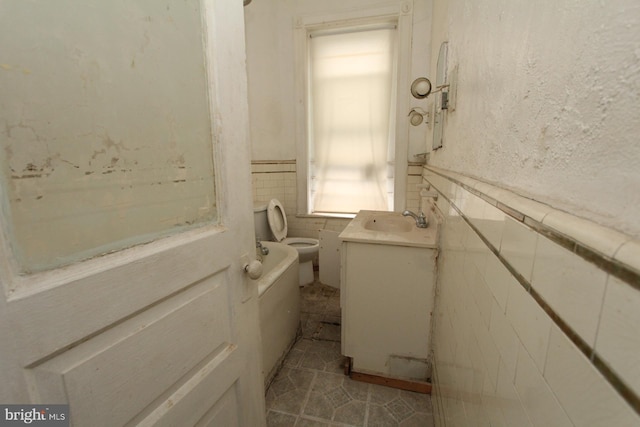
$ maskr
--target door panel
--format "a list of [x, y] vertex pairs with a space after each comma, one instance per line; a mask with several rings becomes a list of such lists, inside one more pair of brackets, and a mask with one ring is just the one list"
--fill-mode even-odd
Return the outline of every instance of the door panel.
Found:
[[207, 414], [195, 425], [198, 427], [214, 427], [232, 425], [238, 425], [237, 412], [237, 391], [234, 383], [234, 387], [229, 389], [225, 394]]
[[[105, 425], [123, 425], [139, 413], [141, 407], [148, 407], [169, 389], [179, 387], [180, 383], [189, 379], [189, 373], [197, 366], [204, 365], [235, 346], [231, 343], [228, 300], [228, 282], [222, 273], [207, 279], [86, 341], [42, 364], [32, 367], [36, 387], [43, 402], [69, 403], [73, 408], [74, 423], [80, 425], [96, 425], [95, 419], [107, 421]], [[96, 407], [86, 396], [95, 396], [114, 403], [108, 406]], [[54, 390], [50, 384], [58, 385]]]
[[[237, 378], [242, 368], [242, 362], [236, 346], [229, 346], [210, 360], [185, 383], [167, 398], [163, 405], [158, 406], [140, 422], [140, 425], [156, 426], [161, 425], [173, 426], [190, 425], [208, 425], [208, 420], [221, 418], [239, 420], [237, 409], [242, 405], [238, 390]], [[212, 424], [219, 426], [227, 426], [244, 425], [235, 423]], [[231, 409], [235, 410], [233, 414], [220, 415], [219, 412], [227, 412]], [[130, 425], [139, 425], [134, 421]]]
[[[255, 258], [250, 174], [243, 11], [241, 2], [222, 0], [168, 0], [164, 2], [92, 1], [54, 4], [39, 0], [11, 4], [10, 22], [0, 28], [0, 38], [8, 40], [10, 69], [0, 68], [0, 135], [0, 239], [0, 385], [0, 403], [69, 403], [72, 426], [192, 425], [264, 426], [264, 398], [260, 365], [257, 290], [242, 270], [244, 263]], [[88, 208], [97, 199], [110, 219]], [[49, 61], [31, 58], [32, 46], [37, 46]], [[121, 34], [129, 34], [143, 46], [132, 47]], [[83, 48], [56, 50], [57, 43]], [[187, 51], [189, 64], [179, 61]], [[203, 164], [196, 174], [190, 167]], [[154, 223], [147, 231], [146, 217]], [[31, 197], [27, 204], [19, 195]], [[167, 185], [167, 192], [155, 187]]]
[[218, 248], [232, 245], [231, 234], [222, 227], [216, 226], [206, 230], [200, 229], [162, 240], [153, 244], [134, 248], [105, 257], [94, 259], [73, 267], [25, 277], [15, 277], [19, 290], [9, 298], [7, 306], [12, 328], [26, 332], [18, 336], [17, 350], [26, 364], [30, 365], [78, 342], [130, 316], [136, 312], [174, 294], [200, 280], [228, 267], [232, 260], [229, 252]]

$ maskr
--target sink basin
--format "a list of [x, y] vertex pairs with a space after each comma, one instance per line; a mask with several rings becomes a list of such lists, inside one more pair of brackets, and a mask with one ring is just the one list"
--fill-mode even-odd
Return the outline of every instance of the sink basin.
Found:
[[407, 221], [406, 217], [388, 217], [382, 216], [380, 217], [374, 217], [367, 220], [364, 224], [364, 228], [368, 230], [376, 231], [389, 232], [406, 232], [410, 231], [413, 227], [412, 222]]
[[403, 217], [400, 212], [379, 211], [361, 210], [342, 232], [339, 237], [344, 241], [350, 241], [362, 243], [433, 248], [437, 247], [438, 226], [436, 221], [429, 221], [429, 228], [417, 228], [414, 219], [410, 217]]

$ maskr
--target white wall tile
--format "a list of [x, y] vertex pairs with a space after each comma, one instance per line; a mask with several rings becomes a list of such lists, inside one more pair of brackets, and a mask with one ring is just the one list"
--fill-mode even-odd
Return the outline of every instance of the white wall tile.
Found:
[[509, 217], [506, 217], [500, 248], [500, 253], [509, 263], [517, 271], [529, 282], [531, 279], [538, 233], [529, 227]]
[[466, 425], [481, 426], [491, 426], [490, 422], [482, 409], [482, 400], [483, 382], [485, 377], [483, 369], [477, 369], [473, 363], [477, 359], [472, 348], [465, 357], [473, 364], [468, 371], [464, 373], [465, 377], [465, 382], [461, 388], [466, 392], [461, 395], [464, 405], [466, 420]]
[[442, 181], [442, 178], [430, 172], [423, 170], [422, 179], [423, 177], [423, 183], [426, 183], [430, 185], [432, 189], [436, 189], [442, 193], [446, 195], [448, 194], [445, 191], [444, 185]]
[[460, 187], [459, 193], [460, 201], [458, 205], [460, 209], [469, 220], [475, 225], [477, 220], [483, 219], [484, 206], [486, 203], [484, 200], [475, 195]]
[[437, 325], [436, 328], [433, 341], [435, 355], [437, 360], [443, 363], [452, 363], [455, 356], [455, 351], [456, 339], [450, 316], [446, 310], [444, 310], [439, 312], [435, 325]]
[[440, 382], [439, 377], [438, 370], [435, 362], [432, 371], [432, 382], [433, 386], [431, 396], [433, 409], [434, 421], [435, 427], [445, 427], [445, 421], [444, 419], [445, 415], [442, 408], [441, 395], [439, 387]]
[[472, 324], [472, 330], [480, 348], [482, 359], [488, 375], [490, 378], [492, 383], [496, 385], [497, 381], [498, 370], [500, 363], [500, 354], [487, 328], [480, 322]]
[[609, 276], [603, 310], [596, 343], [595, 350], [612, 368], [636, 393], [640, 395], [640, 290], [634, 288], [614, 276]]
[[482, 321], [488, 329], [490, 323], [492, 306], [495, 301], [491, 292], [484, 280], [483, 276], [478, 269], [474, 272], [475, 276], [475, 280], [470, 285], [474, 301], [480, 313]]
[[326, 222], [325, 229], [331, 230], [333, 231], [342, 232], [346, 226], [347, 226], [350, 221], [350, 219], [337, 218], [328, 218]]
[[[480, 395], [478, 396], [481, 400], [483, 392], [486, 387], [485, 382], [487, 375], [487, 370], [482, 358], [477, 356], [481, 353], [480, 347], [476, 338], [476, 337], [471, 335], [469, 338], [469, 344], [468, 346], [474, 372], [475, 379], [477, 387], [474, 388], [474, 392], [476, 392]], [[495, 383], [489, 387], [495, 390]]]
[[462, 309], [464, 305], [460, 305], [456, 307], [450, 307], [448, 313], [451, 323], [451, 338], [453, 341], [451, 345], [453, 358], [451, 361], [455, 363], [455, 359], [458, 358], [461, 351], [466, 351], [467, 344], [466, 337], [470, 335], [469, 330], [468, 318]]
[[484, 242], [471, 227], [467, 227], [467, 236], [465, 240], [465, 252], [471, 259], [479, 272], [484, 272], [486, 268], [487, 258], [491, 255], [491, 251]]
[[470, 349], [468, 345], [469, 341], [468, 340], [464, 342], [464, 347], [459, 347], [454, 361], [454, 365], [456, 368], [453, 373], [453, 375], [456, 379], [456, 383], [460, 396], [465, 403], [465, 406], [471, 395], [474, 387], [473, 382], [473, 367], [470, 355]]
[[506, 313], [511, 322], [513, 327], [521, 342], [532, 358], [539, 370], [542, 371], [545, 361], [547, 351], [550, 332], [552, 322], [550, 318], [525, 289], [521, 286], [514, 286], [509, 289]]
[[594, 346], [596, 333], [604, 292], [607, 274], [595, 265], [540, 235], [538, 241], [534, 263], [532, 279], [532, 285], [559, 316], [571, 326], [590, 346]]
[[503, 311], [505, 311], [509, 288], [513, 286], [520, 286], [517, 281], [495, 255], [491, 254], [487, 260], [487, 265], [484, 274], [484, 279], [490, 290]]
[[547, 361], [543, 375], [559, 402], [574, 424], [578, 426], [640, 426], [640, 418], [620, 396], [587, 359], [554, 324], [552, 327]]
[[517, 366], [517, 372], [515, 380], [515, 386], [524, 407], [533, 425], [537, 427], [542, 427], [555, 426], [560, 427], [573, 425], [565, 412], [562, 408], [543, 377], [540, 371], [529, 355], [524, 347], [519, 347]]
[[451, 200], [454, 205], [463, 212], [465, 212], [465, 215], [469, 215], [466, 213], [470, 211], [467, 205], [469, 204], [468, 199], [471, 194], [461, 186], [457, 184], [453, 183], [451, 188], [452, 194]]
[[421, 166], [423, 165], [409, 165], [408, 168], [407, 173], [411, 175], [416, 175], [421, 176], [423, 167]]
[[445, 397], [444, 401], [447, 408], [447, 417], [446, 426], [458, 426], [462, 427], [466, 426], [465, 414], [464, 407], [462, 401], [456, 394], [449, 396]]
[[[469, 353], [470, 340], [473, 335], [472, 325], [475, 318], [479, 317], [479, 314], [473, 303], [469, 298], [463, 303], [459, 303], [456, 301], [456, 307], [449, 311], [450, 315], [452, 328], [455, 339], [454, 351], [455, 361], [461, 357], [461, 353]], [[456, 296], [456, 300], [460, 298]]]
[[489, 331], [494, 341], [499, 352], [505, 369], [502, 375], [507, 376], [512, 382], [515, 377], [515, 374], [518, 354], [518, 350], [520, 343], [516, 334], [509, 321], [502, 310], [494, 300], [491, 315], [490, 327]]
[[493, 246], [497, 251], [500, 247], [504, 226], [507, 216], [504, 212], [485, 201], [481, 199], [483, 204], [482, 220], [478, 223], [477, 227], [483, 235]]
[[476, 253], [469, 250], [465, 248], [463, 259], [462, 269], [464, 278], [467, 285], [467, 289], [470, 290], [472, 285], [471, 284], [475, 282], [475, 277], [478, 273], [478, 269], [475, 263], [474, 256], [475, 258]]
[[496, 384], [490, 379], [489, 375], [485, 375], [483, 386], [482, 405], [486, 417], [489, 421], [491, 426], [510, 427], [505, 423], [500, 406], [500, 402], [496, 394]]
[[462, 251], [464, 247], [465, 241], [467, 235], [466, 231], [468, 226], [461, 217], [456, 214], [454, 210], [450, 210], [445, 222], [441, 230], [440, 242], [442, 250], [455, 250]]
[[[605, 379], [562, 333], [547, 314], [476, 234], [457, 214], [444, 199], [440, 198], [438, 205], [445, 217], [439, 278], [443, 296], [436, 304], [437, 316], [434, 344], [446, 343], [447, 351], [436, 350], [437, 364], [441, 355], [447, 359], [447, 368], [442, 375], [449, 390], [444, 408], [448, 417], [456, 411], [456, 419], [446, 419], [456, 425], [529, 425], [559, 426], [568, 425], [640, 425], [638, 417]], [[429, 181], [453, 201], [509, 264], [524, 277], [553, 309], [591, 346], [595, 343], [598, 354], [625, 378], [635, 381], [640, 375], [634, 363], [640, 353], [639, 334], [628, 336], [640, 322], [633, 309], [640, 306], [639, 293], [623, 283], [608, 287], [603, 307], [607, 275], [596, 266], [551, 241], [460, 186], [442, 177], [425, 172]], [[452, 173], [457, 179], [537, 221], [543, 221], [555, 209]], [[616, 248], [616, 259], [640, 270], [640, 245], [621, 244], [622, 238], [610, 239], [599, 246], [592, 242], [611, 238], [607, 232], [594, 234], [588, 246], [609, 253]], [[562, 228], [553, 221], [561, 219], [557, 214], [546, 223]], [[481, 386], [483, 396], [479, 402], [473, 398]], [[578, 223], [570, 223], [565, 232]]]
[[410, 190], [414, 190], [417, 188], [416, 185], [422, 183], [422, 177], [419, 175], [407, 175], [407, 183], [410, 188]]
[[505, 422], [507, 426], [532, 426], [525, 411], [520, 398], [515, 388], [513, 380], [507, 368], [501, 363], [499, 372], [496, 393]]
[[[443, 215], [443, 216], [447, 214], [451, 208], [451, 206], [447, 200], [443, 197], [439, 197], [436, 201], [436, 205], [437, 207]], [[422, 202], [422, 197], [421, 200]]]
[[[438, 176], [434, 176], [432, 185], [433, 185], [442, 193], [448, 198], [450, 199], [453, 197], [455, 189], [455, 184], [449, 180], [445, 178]], [[431, 181], [431, 177], [429, 180]]]

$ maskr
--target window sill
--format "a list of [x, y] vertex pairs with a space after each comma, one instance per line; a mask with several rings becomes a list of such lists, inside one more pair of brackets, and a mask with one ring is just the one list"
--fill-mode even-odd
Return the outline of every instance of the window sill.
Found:
[[353, 214], [347, 213], [315, 213], [313, 214], [296, 214], [297, 219], [298, 218], [336, 218], [349, 219], [353, 219], [356, 215], [354, 212]]

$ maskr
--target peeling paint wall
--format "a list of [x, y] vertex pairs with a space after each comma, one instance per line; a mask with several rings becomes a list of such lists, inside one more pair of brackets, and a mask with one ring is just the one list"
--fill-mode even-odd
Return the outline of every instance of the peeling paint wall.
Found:
[[216, 217], [210, 118], [200, 5], [198, 0], [175, 0], [136, 2], [119, 1], [25, 1], [3, 2], [0, 17], [0, 38], [3, 42], [0, 60], [0, 131], [3, 209], [14, 254], [24, 271], [42, 270], [149, 240], [183, 227], [212, 220]]
[[[482, 179], [634, 236], [640, 238], [640, 217], [637, 212], [640, 201], [640, 72], [640, 3], [633, 0], [591, 1], [580, 2], [569, 0], [534, 2], [519, 0], [507, 1], [435, 0], [432, 52], [436, 52], [442, 40], [449, 40], [449, 71], [458, 64], [457, 110], [448, 113], [443, 148], [430, 154], [430, 164]], [[435, 76], [435, 62], [431, 64]]]

